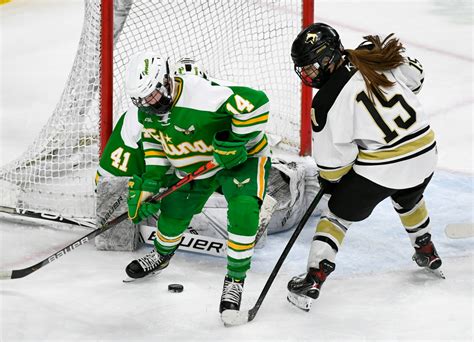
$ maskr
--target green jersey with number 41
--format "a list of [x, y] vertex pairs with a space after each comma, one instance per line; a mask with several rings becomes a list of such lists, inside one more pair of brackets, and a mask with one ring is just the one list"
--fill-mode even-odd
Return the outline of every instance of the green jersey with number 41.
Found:
[[[144, 162], [146, 173], [155, 178], [160, 178], [172, 165], [179, 178], [192, 172], [213, 158], [212, 140], [216, 132], [230, 130], [232, 140], [245, 143], [249, 158], [254, 157], [268, 156], [270, 151], [265, 132], [265, 128], [269, 115], [269, 102], [265, 92], [242, 86], [224, 86], [212, 81], [193, 75], [174, 77], [174, 89], [173, 105], [165, 122], [158, 116], [143, 113], [136, 106], [131, 106], [126, 114], [119, 135], [115, 128], [102, 156], [99, 170], [100, 174], [109, 173], [116, 175], [140, 174], [140, 163]], [[212, 172], [205, 175], [206, 178], [212, 176]]]

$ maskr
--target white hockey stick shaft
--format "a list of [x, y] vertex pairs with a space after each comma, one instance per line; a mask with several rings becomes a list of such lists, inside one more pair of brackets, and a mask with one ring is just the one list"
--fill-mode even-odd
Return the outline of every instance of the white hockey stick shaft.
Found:
[[447, 237], [454, 239], [460, 239], [474, 237], [474, 223], [451, 223], [453, 224], [448, 224], [445, 228], [445, 233]]

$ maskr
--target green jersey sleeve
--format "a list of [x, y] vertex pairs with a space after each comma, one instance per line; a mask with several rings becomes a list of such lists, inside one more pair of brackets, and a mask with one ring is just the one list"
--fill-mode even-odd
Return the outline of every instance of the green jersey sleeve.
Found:
[[235, 141], [245, 141], [249, 155], [255, 155], [260, 154], [267, 149], [268, 145], [267, 139], [265, 133], [265, 128], [269, 118], [269, 100], [266, 94], [262, 91], [256, 90], [251, 88], [238, 86], [231, 86], [233, 93], [222, 106], [221, 110], [227, 112], [232, 116], [231, 127], [231, 139]]
[[142, 126], [138, 121], [132, 119], [132, 123], [129, 122], [130, 118], [126, 113], [120, 117], [116, 124], [100, 158], [99, 165], [96, 177], [105, 176], [131, 176], [135, 174], [141, 175], [145, 170], [145, 162], [142, 147], [140, 140]]

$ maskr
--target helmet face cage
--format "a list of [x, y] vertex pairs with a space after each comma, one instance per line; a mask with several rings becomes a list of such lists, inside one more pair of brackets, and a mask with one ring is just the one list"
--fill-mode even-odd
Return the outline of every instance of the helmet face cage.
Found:
[[294, 65], [294, 70], [295, 72], [306, 86], [314, 87], [313, 86], [313, 78], [307, 71], [308, 67], [312, 67], [311, 68], [319, 71], [319, 65], [318, 63], [314, 63], [314, 64], [306, 66], [303, 67]]
[[[342, 54], [339, 49], [335, 49], [325, 46], [323, 52], [316, 56], [316, 60], [314, 63], [303, 66], [295, 66], [295, 71], [305, 85], [319, 89], [323, 84], [327, 82], [331, 74], [329, 70], [332, 63], [336, 64], [342, 59]], [[313, 77], [308, 70], [313, 71], [313, 73], [318, 73]]]
[[331, 74], [330, 69], [331, 64], [338, 64], [342, 58], [343, 48], [338, 35], [336, 31], [328, 25], [321, 23], [316, 23], [311, 25], [301, 32], [295, 40], [293, 44], [291, 53], [294, 64], [294, 69], [296, 73], [305, 85], [316, 88], [320, 88], [329, 78]]
[[[172, 103], [172, 82], [171, 78], [169, 74], [169, 64], [167, 59], [166, 64], [166, 73], [163, 78], [163, 83], [159, 82], [156, 84], [155, 88], [151, 93], [144, 97], [131, 97], [132, 103], [145, 113], [151, 115], [158, 115], [163, 119], [168, 118], [168, 113], [171, 107]], [[156, 96], [155, 92], [158, 92], [161, 96], [159, 100], [155, 102], [151, 102], [154, 98]]]

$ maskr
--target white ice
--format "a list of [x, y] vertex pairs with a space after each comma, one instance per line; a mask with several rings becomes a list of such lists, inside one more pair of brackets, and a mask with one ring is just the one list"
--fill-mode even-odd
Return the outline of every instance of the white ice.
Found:
[[[178, 252], [171, 264], [160, 276], [142, 283], [122, 284], [126, 263], [148, 251], [143, 249], [133, 253], [96, 251], [92, 244], [83, 246], [23, 279], [0, 281], [0, 341], [223, 341], [426, 340], [473, 341], [474, 248], [472, 239], [450, 240], [443, 233], [446, 224], [456, 222], [473, 222], [473, 130], [472, 107], [473, 98], [472, 5], [470, 1], [316, 1], [315, 18], [333, 25], [339, 30], [346, 48], [356, 46], [366, 34], [395, 32], [405, 44], [410, 55], [422, 61], [426, 74], [425, 85], [419, 97], [431, 115], [433, 129], [437, 134], [440, 158], [439, 167], [426, 193], [426, 199], [433, 227], [433, 238], [444, 261], [443, 269], [447, 279], [441, 280], [417, 268], [411, 260], [412, 248], [389, 202], [383, 202], [367, 220], [351, 226], [337, 260], [337, 268], [325, 284], [321, 296], [308, 314], [289, 305], [286, 300], [286, 282], [294, 275], [304, 272], [309, 245], [317, 217], [312, 218], [294, 246], [253, 322], [239, 327], [225, 328], [220, 320], [217, 309], [226, 265], [225, 259]], [[56, 105], [72, 65], [82, 26], [83, 0], [13, 0], [0, 7], [0, 54], [1, 58], [0, 107], [0, 164], [4, 164], [20, 154], [32, 141]], [[58, 230], [5, 220], [0, 221], [0, 269], [17, 269], [32, 265], [87, 233], [79, 229]], [[242, 309], [253, 306], [269, 274], [290, 236], [292, 231], [269, 236], [265, 248], [257, 250], [246, 281]], [[176, 294], [167, 292], [167, 284], [176, 282], [184, 284], [184, 293]]]

